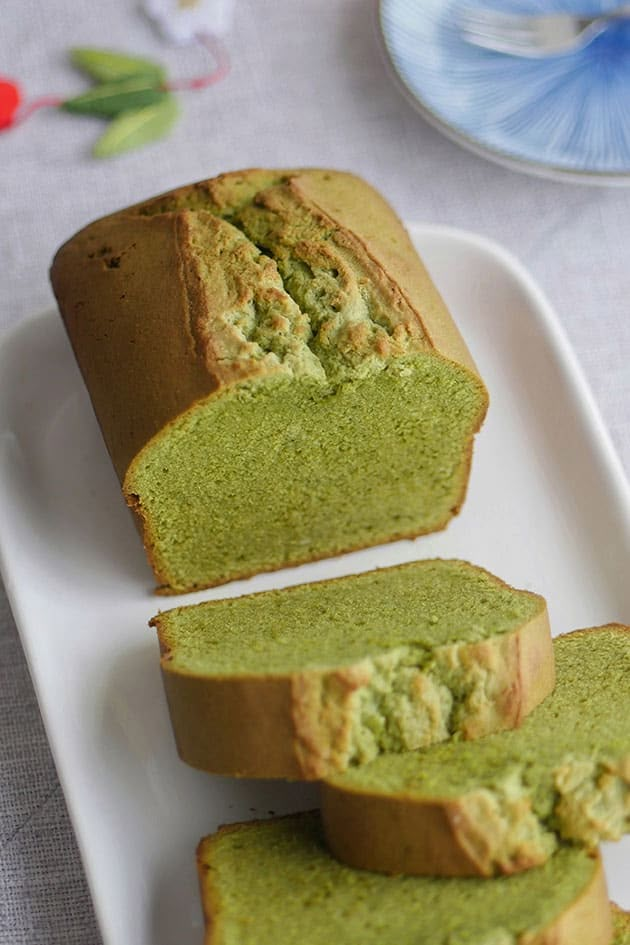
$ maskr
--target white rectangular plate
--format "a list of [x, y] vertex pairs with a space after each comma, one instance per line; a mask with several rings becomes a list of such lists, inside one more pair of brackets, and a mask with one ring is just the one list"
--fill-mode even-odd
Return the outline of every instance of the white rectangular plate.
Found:
[[[181, 598], [161, 599], [152, 595], [152, 580], [58, 316], [50, 313], [8, 332], [0, 349], [0, 561], [80, 847], [106, 945], [199, 945], [203, 934], [193, 856], [197, 840], [220, 823], [316, 805], [314, 787], [216, 778], [188, 769], [176, 756], [159, 675], [157, 644], [146, 622], [161, 607], [284, 586], [432, 556], [461, 557], [486, 567], [517, 586], [535, 590], [547, 596], [554, 633], [617, 620], [630, 624], [630, 496], [627, 483], [554, 314], [529, 277], [513, 259], [488, 241], [453, 230], [413, 225], [412, 236], [472, 350], [491, 393], [491, 411], [476, 444], [469, 494], [461, 515], [441, 534], [359, 552]], [[627, 839], [605, 851], [611, 897], [630, 909], [630, 843]]]

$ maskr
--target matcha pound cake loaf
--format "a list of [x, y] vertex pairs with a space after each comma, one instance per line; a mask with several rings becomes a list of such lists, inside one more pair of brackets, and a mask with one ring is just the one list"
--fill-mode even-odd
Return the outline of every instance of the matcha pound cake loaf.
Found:
[[147, 552], [162, 592], [180, 592], [444, 528], [465, 497], [473, 439], [487, 408], [487, 394], [462, 340], [400, 222], [379, 195], [353, 175], [329, 171], [256, 171], [236, 172], [181, 189], [90, 224], [60, 249], [50, 272], [59, 306], [127, 501], [137, 515]]
[[553, 694], [523, 722], [519, 730], [491, 735], [473, 744], [452, 742], [414, 753], [382, 755], [366, 766], [331, 778], [323, 787], [322, 807], [328, 842], [335, 855], [350, 865], [393, 873], [463, 875], [513, 873], [545, 862], [564, 841], [593, 847], [603, 840], [615, 840], [630, 829], [630, 627], [610, 625], [569, 634], [554, 641], [557, 681]]
[[370, 760], [383, 751], [402, 751], [441, 741], [456, 733], [467, 739], [515, 725], [550, 692], [554, 681], [553, 654], [545, 601], [540, 596], [510, 588], [484, 570], [459, 561], [428, 560], [334, 580], [175, 609], [156, 616], [150, 623], [158, 629], [163, 677], [178, 750], [183, 761], [211, 772], [240, 776], [315, 779]]
[[395, 877], [353, 870], [335, 861], [324, 847], [317, 813], [309, 813], [268, 821], [230, 826], [202, 841], [197, 851], [202, 900], [206, 919], [206, 945], [330, 945], [331, 941], [346, 945], [609, 945], [612, 939], [611, 914], [600, 860], [578, 848], [562, 848], [542, 867], [519, 875], [495, 880]]

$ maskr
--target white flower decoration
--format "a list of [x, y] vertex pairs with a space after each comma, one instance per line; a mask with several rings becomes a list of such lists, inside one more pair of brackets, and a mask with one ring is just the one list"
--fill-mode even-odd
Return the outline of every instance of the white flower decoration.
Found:
[[201, 35], [225, 36], [231, 28], [234, 8], [234, 0], [143, 0], [143, 9], [154, 22], [164, 37], [172, 43], [187, 44], [194, 41]]

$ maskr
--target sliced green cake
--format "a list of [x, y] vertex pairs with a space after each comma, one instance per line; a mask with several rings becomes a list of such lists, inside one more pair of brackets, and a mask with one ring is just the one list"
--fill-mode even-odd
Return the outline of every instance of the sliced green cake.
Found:
[[461, 506], [468, 480], [473, 438], [485, 415], [488, 398], [469, 353], [400, 222], [382, 198], [361, 180], [345, 172], [309, 171], [241, 171], [177, 190], [91, 224], [60, 249], [50, 272], [59, 307], [128, 503], [137, 514], [148, 555], [163, 592], [184, 591], [443, 528]]
[[551, 691], [554, 680], [553, 656], [545, 601], [540, 596], [511, 588], [487, 572], [461, 561], [428, 560], [328, 581], [175, 609], [156, 616], [151, 623], [158, 628], [164, 682], [175, 736], [182, 760], [211, 772], [235, 775], [313, 779], [371, 759], [383, 751], [401, 751], [443, 740], [456, 733], [470, 739], [516, 724]]
[[519, 875], [492, 880], [398, 877], [353, 870], [334, 860], [325, 848], [317, 813], [308, 813], [269, 821], [229, 826], [202, 841], [198, 849], [198, 865], [206, 928], [206, 945], [383, 945], [609, 945], [612, 937], [611, 914], [600, 860], [578, 848], [562, 848], [544, 866]]
[[371, 763], [330, 778], [323, 787], [322, 807], [328, 842], [336, 856], [354, 866], [394, 873], [468, 875], [516, 872], [546, 861], [564, 840], [593, 847], [601, 840], [615, 840], [630, 829], [630, 628], [617, 624], [575, 632], [554, 640], [557, 680], [554, 692], [514, 731], [497, 733], [472, 744], [456, 740], [413, 753], [381, 755]]
[[613, 945], [630, 945], [630, 913], [623, 911], [614, 904], [612, 908], [613, 914], [613, 920], [614, 934]]

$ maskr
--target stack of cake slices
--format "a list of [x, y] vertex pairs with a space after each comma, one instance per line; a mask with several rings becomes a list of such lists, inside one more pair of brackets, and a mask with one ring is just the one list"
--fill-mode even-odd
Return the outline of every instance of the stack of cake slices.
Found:
[[427, 560], [334, 580], [170, 610], [156, 617], [164, 681], [177, 745], [182, 760], [212, 773], [321, 781], [321, 810], [227, 827], [200, 842], [198, 861], [208, 945], [268, 945], [281, 943], [364, 945], [606, 945], [628, 941], [628, 918], [609, 906], [598, 842], [619, 839], [630, 827], [630, 628], [616, 624], [576, 631], [552, 641], [544, 598], [527, 591], [515, 590], [487, 572], [462, 561]]

